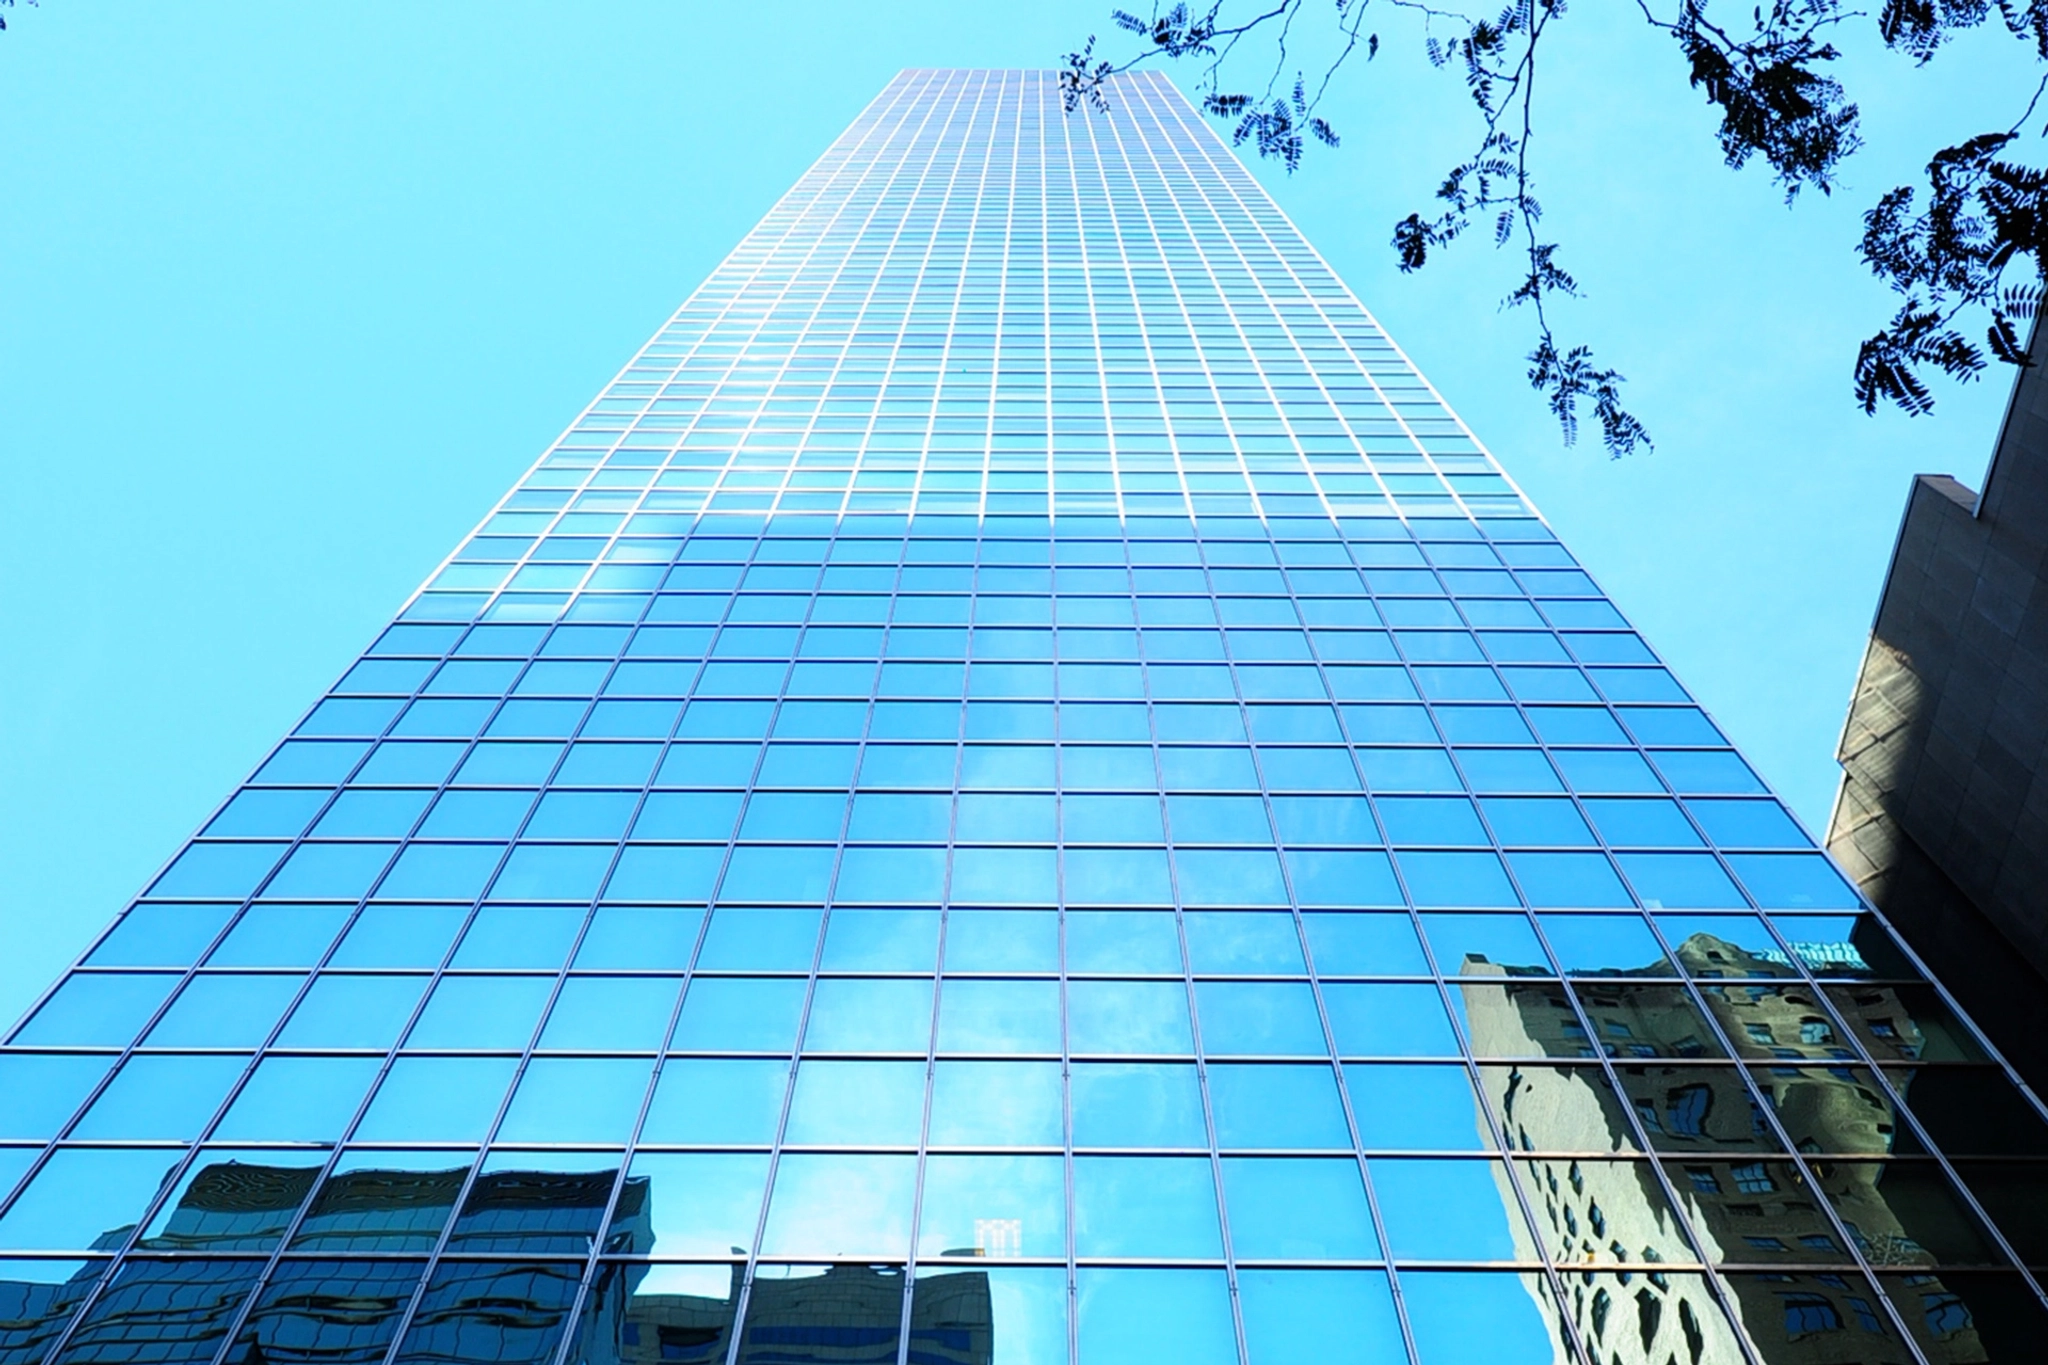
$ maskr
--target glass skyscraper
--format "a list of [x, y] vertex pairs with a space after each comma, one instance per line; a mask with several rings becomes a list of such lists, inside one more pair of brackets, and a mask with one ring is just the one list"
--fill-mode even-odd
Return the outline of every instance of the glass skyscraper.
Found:
[[1324, 262], [1165, 80], [1118, 77], [1107, 109], [1065, 112], [1051, 72], [915, 70], [898, 77], [576, 421], [0, 1050], [0, 1362], [1077, 1365], [1934, 1363], [2040, 1358], [2048, 1132], [2040, 1110], [1809, 840]]

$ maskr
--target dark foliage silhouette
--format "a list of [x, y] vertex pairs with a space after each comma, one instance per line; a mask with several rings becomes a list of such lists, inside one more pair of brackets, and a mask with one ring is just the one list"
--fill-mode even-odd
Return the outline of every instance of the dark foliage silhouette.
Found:
[[[1853, 370], [1854, 398], [1866, 413], [1885, 403], [1915, 416], [1931, 411], [1930, 372], [1968, 382], [1995, 360], [2025, 366], [2025, 334], [2042, 307], [2048, 272], [2048, 169], [2029, 163], [2019, 145], [2048, 83], [2048, 0], [1886, 0], [1874, 16], [1832, 0], [1783, 0], [1719, 10], [1707, 0], [1635, 0], [1644, 22], [1676, 43], [1688, 81], [1720, 118], [1714, 135], [1731, 170], [1762, 161], [1790, 202], [1808, 188], [1831, 194], [1843, 164], [1862, 147], [1858, 108], [1832, 70], [1842, 53], [1831, 39], [1853, 21], [1874, 20], [1878, 41], [1924, 65], [1958, 33], [1997, 21], [2043, 64], [2045, 73], [2010, 126], [1934, 152], [1924, 186], [1891, 189], [1866, 214], [1860, 258], [1904, 300], [1893, 318], [1861, 345]], [[1422, 17], [1426, 59], [1461, 78], [1480, 121], [1474, 150], [1445, 173], [1430, 210], [1410, 213], [1393, 226], [1392, 241], [1402, 271], [1420, 270], [1479, 223], [1499, 246], [1515, 245], [1525, 269], [1502, 306], [1527, 309], [1536, 335], [1527, 372], [1572, 444], [1589, 406], [1610, 456], [1651, 447], [1649, 433], [1621, 402], [1622, 374], [1596, 363], [1588, 345], [1561, 342], [1553, 329], [1552, 305], [1579, 288], [1543, 230], [1530, 157], [1538, 128], [1537, 77], [1545, 34], [1568, 14], [1566, 0], [1512, 0], [1500, 11], [1475, 17], [1418, 0], [1213, 0], [1205, 9], [1178, 3], [1145, 16], [1115, 10], [1111, 21], [1136, 46], [1119, 60], [1097, 54], [1095, 38], [1066, 58], [1060, 80], [1067, 110], [1107, 109], [1114, 75], [1155, 60], [1191, 62], [1204, 111], [1228, 124], [1232, 140], [1295, 170], [1313, 142], [1337, 148], [1340, 134], [1318, 110], [1350, 63], [1375, 59], [1382, 45], [1367, 16], [1399, 10]], [[1318, 76], [1304, 74], [1297, 52], [1312, 48]], [[1981, 346], [1965, 333], [1982, 327]]]

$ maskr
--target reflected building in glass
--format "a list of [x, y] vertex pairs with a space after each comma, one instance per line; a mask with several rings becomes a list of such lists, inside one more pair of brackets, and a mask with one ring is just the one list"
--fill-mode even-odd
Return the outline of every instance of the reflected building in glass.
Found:
[[2035, 1358], [2048, 1239], [2042, 1111], [1828, 862], [1271, 200], [1163, 79], [1118, 77], [1107, 110], [1064, 111], [1050, 72], [907, 71], [884, 92], [514, 488], [346, 674], [0, 1048], [0, 1365], [147, 1362], [1128, 1365], [1981, 1362]]

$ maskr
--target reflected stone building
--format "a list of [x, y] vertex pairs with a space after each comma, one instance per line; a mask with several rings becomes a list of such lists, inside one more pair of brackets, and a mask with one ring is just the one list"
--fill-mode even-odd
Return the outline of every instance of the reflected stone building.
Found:
[[1064, 108], [1054, 72], [914, 70], [895, 79], [526, 474], [320, 701], [0, 1045], [0, 1365], [1482, 1365], [1929, 1365], [2035, 1360], [2048, 1333], [2048, 1120], [1198, 113], [1159, 76], [1117, 76], [1102, 107]]
[[[1904, 1270], [1898, 1289], [1920, 1302], [1916, 1342], [1929, 1362], [2008, 1360], [2030, 1340], [2031, 1315], [1977, 1321], [1935, 1272], [1940, 1265], [1997, 1263], [1977, 1226], [1929, 1163], [1897, 1160], [1898, 1110], [1837, 1034], [1835, 1020], [1784, 960], [1698, 932], [1675, 946], [1682, 974], [1700, 984], [1697, 995], [1672, 977], [1670, 961], [1621, 973], [1637, 981], [1517, 982], [1526, 971], [1467, 956], [1460, 986], [1477, 1056], [1607, 1060], [1610, 1065], [1489, 1066], [1486, 1098], [1514, 1150], [1537, 1153], [1517, 1165], [1557, 1262], [1586, 1268], [1572, 1302], [1582, 1332], [1626, 1361], [1660, 1361], [1677, 1344], [1691, 1359], [1738, 1359], [1739, 1347], [1697, 1289], [1675, 1294], [1668, 1276], [1592, 1269], [1616, 1262], [1704, 1262], [1723, 1267], [1743, 1329], [1777, 1363], [1903, 1358], [1854, 1262]], [[1928, 1040], [1898, 989], [1849, 989], [1841, 1017], [1860, 1035], [1884, 1039], [1900, 1058], [1926, 1056]], [[1846, 980], [1872, 975], [1855, 945], [1799, 945], [1810, 966]], [[2003, 1338], [2004, 1353], [1991, 1354], [1986, 1336]], [[1903, 1096], [1910, 1072], [1891, 1079]]]

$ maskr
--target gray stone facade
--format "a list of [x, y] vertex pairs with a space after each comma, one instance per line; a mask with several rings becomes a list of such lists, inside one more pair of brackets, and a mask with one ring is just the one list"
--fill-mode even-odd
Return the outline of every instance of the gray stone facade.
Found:
[[2048, 416], [2048, 331], [2039, 329], [2034, 342], [2035, 365], [2020, 377], [1980, 495], [1947, 476], [1923, 474], [1914, 483], [1838, 754], [1845, 776], [1830, 823], [1828, 849], [1953, 990], [2038, 1090], [2048, 1089], [2048, 767]]

